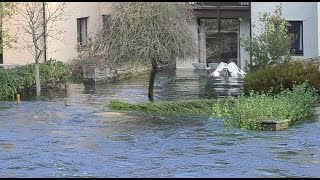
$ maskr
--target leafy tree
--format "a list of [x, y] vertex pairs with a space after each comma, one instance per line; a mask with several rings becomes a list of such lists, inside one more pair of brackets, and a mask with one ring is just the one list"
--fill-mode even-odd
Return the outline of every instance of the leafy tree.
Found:
[[282, 8], [280, 5], [274, 12], [273, 14], [267, 13], [262, 13], [258, 19], [260, 22], [258, 30], [258, 34], [253, 34], [253, 37], [247, 38], [242, 39], [242, 45], [246, 51], [250, 53], [252, 61], [248, 65], [249, 68], [256, 67], [262, 67], [268, 65], [273, 65], [281, 63], [290, 60], [290, 49], [294, 39], [294, 36], [287, 31], [290, 25], [282, 16]]

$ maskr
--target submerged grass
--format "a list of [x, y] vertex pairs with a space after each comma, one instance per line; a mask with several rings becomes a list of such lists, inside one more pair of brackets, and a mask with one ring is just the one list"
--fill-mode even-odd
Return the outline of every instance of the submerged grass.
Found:
[[203, 116], [213, 119], [220, 118], [226, 127], [235, 128], [239, 128], [243, 130], [261, 130], [261, 121], [269, 119], [279, 120], [288, 119], [290, 125], [309, 119], [313, 116], [318, 100], [318, 96], [315, 89], [306, 84], [294, 85], [292, 90], [287, 89], [283, 89], [279, 94], [263, 93], [262, 94], [251, 92], [249, 96], [244, 95], [237, 97], [230, 97], [216, 100], [210, 99], [186, 100], [153, 102], [149, 102], [134, 104], [118, 101], [111, 101], [111, 108], [119, 110], [130, 111], [138, 111], [161, 115], [184, 116]]
[[133, 104], [116, 100], [112, 101], [111, 102], [111, 108], [118, 110], [133, 111], [139, 111], [156, 114], [160, 115], [185, 116], [183, 115], [194, 116], [204, 116], [209, 117], [212, 113], [212, 108], [215, 102], [214, 100], [210, 99], [201, 99], [197, 100], [191, 100], [173, 101], [149, 102], [142, 103], [138, 104]]

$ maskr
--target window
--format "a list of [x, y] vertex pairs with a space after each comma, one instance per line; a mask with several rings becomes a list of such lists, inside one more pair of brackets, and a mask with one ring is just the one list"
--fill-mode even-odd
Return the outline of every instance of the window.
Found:
[[77, 21], [77, 41], [81, 46], [85, 46], [87, 43], [87, 22], [88, 18], [87, 17], [85, 18], [78, 18]]
[[103, 23], [103, 30], [105, 34], [109, 29], [110, 27], [109, 23], [110, 19], [110, 15], [102, 15]]
[[296, 55], [303, 55], [303, 22], [301, 21], [289, 21], [289, 22], [291, 26], [289, 28], [289, 33], [295, 34], [294, 35], [294, 40], [292, 45], [291, 54]]

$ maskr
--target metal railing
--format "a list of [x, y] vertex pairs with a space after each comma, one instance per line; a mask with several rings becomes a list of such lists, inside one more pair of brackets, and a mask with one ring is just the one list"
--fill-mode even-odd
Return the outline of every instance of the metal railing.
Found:
[[250, 6], [250, 2], [185, 2], [186, 4], [198, 6], [219, 6], [220, 4], [220, 7], [248, 7]]

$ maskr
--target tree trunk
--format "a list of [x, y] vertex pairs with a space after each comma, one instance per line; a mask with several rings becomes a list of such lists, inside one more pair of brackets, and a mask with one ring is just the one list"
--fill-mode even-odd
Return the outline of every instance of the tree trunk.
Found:
[[37, 96], [40, 96], [41, 95], [40, 80], [40, 76], [39, 63], [35, 63], [35, 74], [36, 88], [36, 92]]
[[157, 70], [157, 64], [156, 60], [152, 60], [152, 67], [149, 80], [148, 96], [149, 101], [152, 102], [154, 101], [153, 97], [154, 83], [155, 77]]
[[38, 98], [41, 94], [40, 76], [39, 64], [39, 60], [42, 52], [40, 51], [42, 50], [39, 50], [36, 39], [34, 29], [33, 30], [33, 34], [32, 32], [34, 46], [35, 50], [34, 59], [35, 57], [35, 73], [36, 89], [36, 94]]

